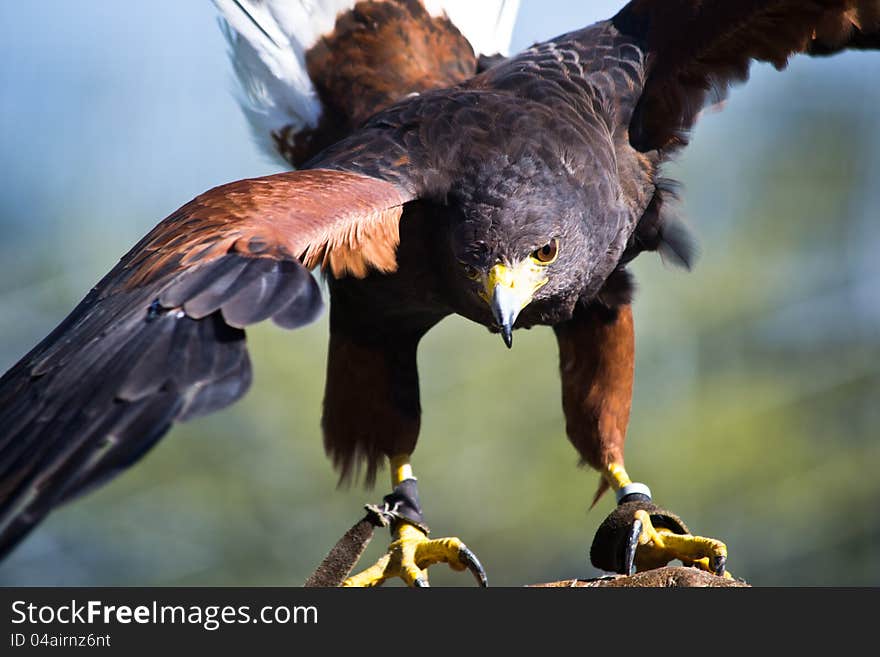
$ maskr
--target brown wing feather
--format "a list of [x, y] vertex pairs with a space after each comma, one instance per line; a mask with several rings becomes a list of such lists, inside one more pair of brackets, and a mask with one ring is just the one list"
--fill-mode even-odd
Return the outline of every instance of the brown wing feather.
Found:
[[644, 89], [630, 123], [630, 141], [641, 151], [674, 147], [686, 144], [686, 131], [691, 128], [709, 93], [722, 96], [728, 84], [746, 79], [751, 60], [766, 61], [781, 69], [794, 53], [828, 54], [849, 47], [877, 47], [879, 0], [744, 0], [733, 2], [726, 0], [633, 0], [612, 20], [619, 31], [638, 39], [649, 53], [648, 73]]
[[234, 182], [210, 190], [186, 204], [151, 231], [124, 260], [127, 287], [138, 287], [161, 275], [233, 252], [257, 256], [271, 255], [299, 258], [310, 269], [317, 266], [328, 267], [336, 277], [348, 274], [363, 277], [370, 267], [386, 272], [395, 270], [395, 253], [399, 240], [398, 222], [407, 196], [391, 183], [357, 173], [316, 169], [285, 173]]
[[880, 0], [855, 0], [849, 10], [842, 12], [832, 12], [824, 16], [816, 27], [806, 52], [811, 55], [827, 55], [836, 53], [846, 49], [880, 49]]
[[252, 377], [242, 327], [269, 318], [284, 327], [295, 328], [314, 319], [321, 307], [320, 290], [306, 267], [326, 266], [335, 274], [364, 276], [370, 267], [384, 271], [394, 270], [400, 213], [408, 195], [387, 181], [346, 171], [310, 170], [236, 182], [208, 191], [169, 216], [135, 246], [47, 338], [0, 379], [0, 555], [8, 551], [56, 505], [108, 479], [142, 457], [175, 422], [208, 413], [233, 403], [245, 393]]

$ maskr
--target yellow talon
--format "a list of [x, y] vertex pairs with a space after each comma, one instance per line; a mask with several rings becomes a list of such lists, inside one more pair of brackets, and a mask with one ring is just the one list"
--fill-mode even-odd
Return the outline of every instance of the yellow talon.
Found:
[[427, 568], [438, 563], [446, 563], [453, 569], [459, 571], [470, 569], [481, 584], [485, 587], [485, 574], [473, 554], [459, 538], [428, 539], [425, 533], [413, 525], [402, 522], [395, 533], [395, 539], [389, 546], [387, 554], [382, 556], [374, 565], [345, 580], [342, 585], [346, 587], [368, 587], [379, 586], [391, 577], [400, 577], [410, 587], [422, 587], [428, 585]]
[[[724, 543], [715, 539], [687, 534], [678, 534], [666, 528], [655, 528], [647, 511], [638, 509], [634, 515], [635, 520], [641, 522], [641, 532], [638, 540], [639, 548], [636, 552], [635, 561], [638, 571], [664, 566], [676, 558], [687, 566], [694, 566], [709, 572], [716, 572], [719, 563], [723, 565], [727, 557], [727, 549]], [[724, 577], [732, 580], [732, 575], [725, 570]]]
[[[382, 585], [388, 578], [399, 577], [410, 587], [425, 587], [429, 586], [427, 568], [438, 563], [446, 563], [455, 571], [470, 570], [481, 586], [488, 586], [484, 569], [472, 551], [458, 538], [429, 539], [425, 531], [407, 521], [399, 520], [394, 528], [393, 539], [386, 553], [373, 565], [359, 573], [348, 578], [341, 585], [345, 587], [372, 587]], [[408, 455], [403, 454], [390, 458], [392, 486], [397, 486], [407, 479], [414, 479]]]
[[[681, 521], [650, 503], [650, 490], [643, 484], [632, 482], [622, 463], [613, 462], [606, 465], [602, 472], [605, 484], [617, 493], [618, 501], [629, 496], [642, 495], [643, 508], [633, 511], [619, 507], [605, 522], [619, 523], [622, 527], [631, 520], [631, 530], [622, 559], [607, 554], [603, 547], [608, 539], [607, 533], [601, 541], [599, 537], [605, 524], [600, 529], [594, 542], [595, 552], [591, 551], [591, 557], [597, 567], [629, 573], [633, 567], [640, 571], [661, 567], [676, 559], [680, 560], [685, 566], [694, 566], [709, 572], [722, 574], [727, 578], [733, 578], [725, 569], [727, 553], [726, 545], [718, 540], [689, 534]], [[666, 514], [676, 528], [655, 527], [651, 520], [651, 513]], [[617, 516], [621, 513], [628, 517]]]

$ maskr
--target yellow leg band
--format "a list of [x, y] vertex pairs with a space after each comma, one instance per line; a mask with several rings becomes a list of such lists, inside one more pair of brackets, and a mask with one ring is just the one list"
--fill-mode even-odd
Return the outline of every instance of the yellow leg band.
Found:
[[412, 468], [409, 454], [401, 454], [390, 458], [391, 480], [392, 488], [397, 486], [406, 479], [415, 479]]

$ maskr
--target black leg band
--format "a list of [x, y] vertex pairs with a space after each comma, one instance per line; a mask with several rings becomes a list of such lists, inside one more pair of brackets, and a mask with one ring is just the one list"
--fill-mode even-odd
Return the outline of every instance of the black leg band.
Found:
[[618, 505], [622, 505], [631, 502], [651, 502], [653, 498], [643, 493], [631, 493], [621, 497], [618, 502]]
[[651, 491], [647, 485], [637, 482], [631, 482], [617, 491], [617, 497], [618, 505], [633, 501], [648, 502], [652, 501]]
[[393, 531], [399, 522], [404, 521], [416, 527], [428, 535], [429, 530], [424, 521], [423, 514], [420, 504], [416, 479], [410, 478], [404, 480], [397, 485], [392, 492], [383, 498], [383, 504], [378, 510], [389, 522]]

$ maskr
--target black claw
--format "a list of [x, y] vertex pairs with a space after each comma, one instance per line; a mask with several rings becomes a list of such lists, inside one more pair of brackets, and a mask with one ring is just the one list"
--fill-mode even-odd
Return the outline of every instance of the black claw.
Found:
[[712, 560], [712, 566], [714, 574], [718, 576], [722, 576], [725, 574], [726, 562], [726, 556], [715, 556]]
[[634, 561], [643, 527], [642, 520], [635, 519], [626, 541], [623, 559], [623, 572], [628, 575], [633, 575], [635, 572], [635, 566]]
[[458, 556], [460, 561], [465, 564], [467, 568], [474, 576], [480, 587], [488, 587], [488, 580], [484, 569], [475, 554], [469, 548], [462, 546], [459, 550]]
[[430, 586], [428, 582], [425, 578], [421, 577], [417, 577], [413, 582], [413, 588], [429, 588]]

